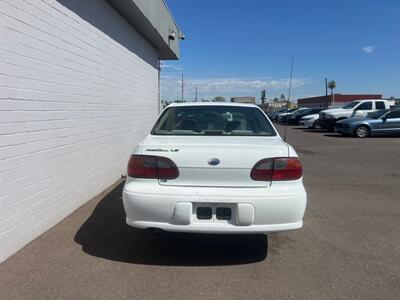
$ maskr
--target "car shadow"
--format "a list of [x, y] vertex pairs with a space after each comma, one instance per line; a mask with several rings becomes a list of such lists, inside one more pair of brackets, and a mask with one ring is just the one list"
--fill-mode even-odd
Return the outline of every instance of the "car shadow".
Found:
[[84, 252], [90, 255], [111, 260], [137, 264], [154, 265], [195, 266], [208, 266], [246, 264], [258, 262], [266, 259], [268, 250], [268, 238], [264, 235], [221, 235], [162, 232], [156, 235], [154, 231], [135, 229], [125, 224], [125, 214], [122, 202], [122, 196], [123, 182], [98, 203], [91, 215], [82, 225], [77, 232], [74, 239], [76, 243], [80, 244]]
[[[395, 134], [391, 135], [377, 135], [368, 137], [365, 139], [372, 139], [389, 138], [399, 138], [400, 136], [400, 135], [396, 135]], [[333, 134], [325, 134], [323, 135], [327, 137], [340, 138], [356, 138], [355, 136], [351, 135], [345, 135], [337, 134], [331, 133]]]
[[304, 132], [320, 133], [326, 133], [327, 131], [323, 129], [316, 129], [308, 128], [304, 128], [303, 131]]
[[325, 134], [323, 135], [327, 137], [342, 138], [354, 138], [354, 136], [349, 135], [345, 135], [337, 134], [331, 133], [333, 134]]

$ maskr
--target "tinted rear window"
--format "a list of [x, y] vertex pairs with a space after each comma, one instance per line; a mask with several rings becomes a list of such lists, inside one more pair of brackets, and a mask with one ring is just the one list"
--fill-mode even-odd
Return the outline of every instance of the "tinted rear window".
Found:
[[385, 108], [385, 104], [386, 103], [379, 101], [374, 103], [376, 103], [376, 109], [385, 109], [386, 107]]
[[192, 106], [170, 107], [165, 110], [159, 118], [152, 131], [151, 134], [156, 135], [213, 135], [236, 136], [275, 136], [276, 133], [271, 124], [261, 110], [255, 107], [221, 106], [210, 106], [202, 105], [200, 106]]

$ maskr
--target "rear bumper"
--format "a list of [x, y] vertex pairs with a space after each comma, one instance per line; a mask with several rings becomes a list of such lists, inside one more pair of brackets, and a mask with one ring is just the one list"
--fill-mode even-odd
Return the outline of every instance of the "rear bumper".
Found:
[[149, 228], [156, 228], [161, 229], [166, 231], [177, 232], [191, 232], [195, 233], [226, 234], [241, 234], [265, 234], [273, 232], [285, 231], [297, 229], [302, 228], [304, 222], [300, 221], [292, 223], [283, 224], [261, 225], [257, 225], [243, 226], [241, 227], [229, 224], [214, 224], [210, 225], [204, 224], [177, 225], [168, 223], [153, 222], [143, 221], [136, 221], [127, 217], [125, 222], [132, 227], [144, 229]]
[[[306, 194], [301, 180], [288, 183], [273, 183], [269, 188], [222, 188], [161, 186], [155, 180], [135, 180], [126, 182], [123, 193], [123, 201], [126, 214], [126, 221], [128, 225], [140, 228], [157, 228], [169, 231], [206, 233], [265, 233], [302, 228], [302, 221], [306, 205]], [[200, 206], [212, 207], [213, 213], [217, 207], [229, 207], [232, 211], [232, 218], [228, 220], [217, 220], [214, 214], [211, 220], [197, 220], [196, 209]]]

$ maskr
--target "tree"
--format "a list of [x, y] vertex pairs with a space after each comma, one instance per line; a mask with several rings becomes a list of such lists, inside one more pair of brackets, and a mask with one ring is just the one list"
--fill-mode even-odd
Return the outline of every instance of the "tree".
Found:
[[336, 87], [336, 83], [333, 79], [332, 81], [329, 81], [328, 84], [328, 88], [331, 89], [331, 94], [333, 94], [333, 91]]
[[332, 80], [328, 82], [328, 87], [331, 91], [332, 103], [333, 106], [334, 104], [334, 95], [333, 91], [336, 87], [336, 82], [333, 80]]
[[226, 99], [222, 96], [216, 96], [215, 98], [214, 96], [213, 102], [226, 102]]
[[280, 95], [280, 100], [283, 100], [281, 101], [285, 100], [285, 95], [283, 94]]

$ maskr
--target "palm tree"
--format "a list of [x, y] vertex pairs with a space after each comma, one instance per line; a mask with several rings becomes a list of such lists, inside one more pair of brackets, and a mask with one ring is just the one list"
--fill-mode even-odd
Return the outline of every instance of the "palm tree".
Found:
[[332, 80], [328, 82], [328, 87], [331, 91], [332, 103], [333, 106], [334, 104], [334, 95], [333, 91], [336, 87], [336, 82], [333, 80]]

